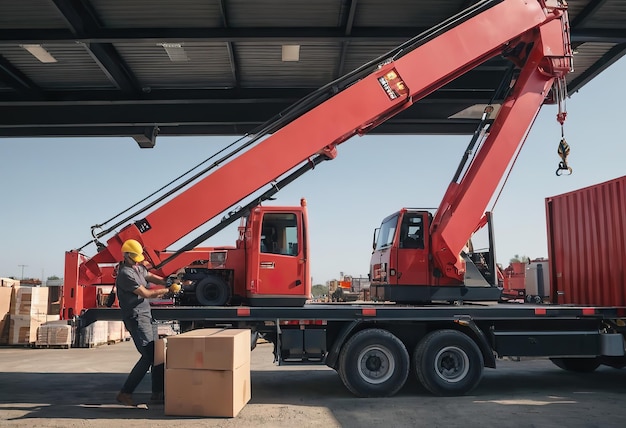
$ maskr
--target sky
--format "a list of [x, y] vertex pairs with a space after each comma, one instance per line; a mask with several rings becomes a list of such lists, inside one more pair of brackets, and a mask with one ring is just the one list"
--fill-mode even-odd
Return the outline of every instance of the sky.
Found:
[[[158, 137], [154, 149], [140, 149], [132, 138], [74, 138], [0, 139], [0, 277], [33, 278], [63, 277], [64, 251], [81, 247], [91, 239], [90, 227], [114, 216], [233, 141], [237, 137]], [[469, 136], [356, 136], [339, 146], [337, 158], [321, 165], [278, 193], [275, 205], [298, 205], [302, 196], [308, 201], [311, 254], [311, 273], [315, 284], [339, 278], [340, 274], [367, 277], [373, 233], [383, 218], [403, 207], [430, 208], [438, 206], [470, 140]], [[537, 258], [548, 257], [544, 203], [545, 198], [626, 175], [626, 146], [623, 126], [624, 114], [626, 59], [622, 58], [567, 99], [565, 137], [572, 150], [568, 162], [573, 169], [573, 175], [557, 177], [555, 171], [560, 160], [556, 151], [562, 132], [556, 120], [557, 106], [543, 106], [495, 205], [487, 207], [494, 213], [497, 261], [506, 267], [515, 255]], [[230, 228], [208, 240], [203, 245], [233, 245], [237, 237], [236, 229]], [[88, 256], [95, 254], [94, 244], [82, 250]]]

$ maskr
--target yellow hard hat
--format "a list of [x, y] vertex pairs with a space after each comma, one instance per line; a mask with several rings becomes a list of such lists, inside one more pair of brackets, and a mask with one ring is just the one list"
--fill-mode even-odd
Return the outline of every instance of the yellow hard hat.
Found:
[[136, 262], [140, 262], [144, 260], [143, 251], [141, 244], [137, 241], [133, 239], [129, 239], [124, 242], [121, 249], [122, 253], [130, 253], [130, 258]]

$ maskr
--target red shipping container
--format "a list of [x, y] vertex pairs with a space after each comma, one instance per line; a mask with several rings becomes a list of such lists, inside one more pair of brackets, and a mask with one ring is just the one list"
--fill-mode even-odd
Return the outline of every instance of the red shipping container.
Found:
[[603, 306], [626, 306], [625, 266], [626, 262], [626, 176], [557, 196], [546, 198], [548, 249], [550, 264], [551, 299], [552, 303]]

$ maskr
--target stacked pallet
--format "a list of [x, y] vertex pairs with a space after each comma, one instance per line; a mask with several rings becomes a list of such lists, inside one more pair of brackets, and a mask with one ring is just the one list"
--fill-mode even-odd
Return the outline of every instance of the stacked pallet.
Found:
[[48, 289], [45, 287], [29, 287], [13, 286], [9, 314], [8, 345], [21, 345], [34, 346], [37, 341], [37, 332], [39, 327], [43, 324], [49, 321], [59, 320], [59, 315], [48, 315]]
[[125, 329], [124, 325], [122, 321], [108, 321], [107, 336], [107, 344], [113, 344], [118, 343], [125, 340]]
[[0, 298], [0, 344], [8, 344], [8, 334], [10, 313], [10, 309], [11, 299], [13, 288], [10, 286], [5, 286], [4, 278], [0, 278]]
[[47, 322], [39, 326], [37, 333], [37, 341], [35, 346], [41, 348], [63, 348], [68, 349], [72, 346], [73, 340], [73, 327], [66, 321], [54, 321], [52, 322]]
[[97, 321], [81, 329], [78, 342], [78, 346], [82, 348], [91, 348], [108, 343], [109, 333], [108, 321]]

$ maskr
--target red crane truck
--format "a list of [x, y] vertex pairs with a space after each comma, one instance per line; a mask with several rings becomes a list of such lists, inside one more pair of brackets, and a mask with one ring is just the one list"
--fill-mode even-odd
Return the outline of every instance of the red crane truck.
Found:
[[[451, 395], [467, 393], [480, 382], [484, 367], [494, 367], [500, 356], [547, 356], [568, 370], [592, 370], [602, 363], [620, 367], [626, 364], [622, 322], [626, 309], [610, 307], [537, 307], [493, 304], [499, 297], [493, 255], [465, 253], [466, 245], [473, 232], [489, 222], [484, 211], [543, 103], [562, 101], [565, 75], [573, 68], [566, 5], [560, 1], [484, 0], [372, 63], [310, 95], [233, 152], [216, 161], [192, 182], [188, 181], [156, 209], [123, 228], [104, 244], [98, 240], [124, 222], [98, 233], [92, 231], [98, 254], [88, 258], [77, 249], [66, 253], [62, 318], [77, 318], [82, 327], [96, 320], [119, 319], [118, 310], [94, 307], [95, 286], [113, 284], [113, 265], [121, 259], [121, 244], [128, 238], [140, 241], [153, 270], [160, 275], [179, 275], [186, 284], [178, 306], [154, 307], [155, 318], [180, 321], [191, 327], [218, 325], [245, 327], [273, 342], [276, 363], [320, 363], [336, 369], [347, 388], [358, 396], [391, 396], [406, 383], [411, 365], [419, 381], [434, 394]], [[464, 159], [434, 216], [423, 210], [403, 209], [385, 219], [376, 237], [370, 273], [375, 296], [395, 304], [375, 305], [306, 305], [310, 289], [307, 213], [304, 199], [298, 207], [261, 206], [279, 190], [322, 161], [334, 158], [339, 144], [378, 125], [474, 67], [498, 55], [510, 60], [513, 68], [506, 94], [496, 117], [491, 122], [488, 106], [482, 120], [489, 123], [488, 134], [471, 159]], [[201, 242], [241, 218], [237, 245], [229, 247], [197, 247]], [[167, 247], [224, 212], [224, 219], [176, 251], [167, 251]]]

